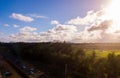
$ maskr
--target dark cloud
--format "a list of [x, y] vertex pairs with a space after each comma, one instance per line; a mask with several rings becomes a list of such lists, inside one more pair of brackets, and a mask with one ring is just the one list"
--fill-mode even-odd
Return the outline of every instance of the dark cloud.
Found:
[[109, 28], [112, 24], [112, 20], [106, 20], [100, 23], [101, 24], [96, 24], [91, 26], [86, 30], [90, 31], [101, 30], [105, 30]]

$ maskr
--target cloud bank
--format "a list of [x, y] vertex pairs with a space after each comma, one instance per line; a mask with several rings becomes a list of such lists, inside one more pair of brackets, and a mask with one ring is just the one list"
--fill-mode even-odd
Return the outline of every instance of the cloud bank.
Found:
[[[75, 18], [71, 19], [67, 21], [63, 24], [59, 23], [59, 21], [55, 20], [51, 21], [51, 25], [52, 24], [56, 26], [52, 28], [47, 31], [43, 32], [38, 32], [36, 27], [31, 26], [26, 26], [22, 28], [20, 28], [18, 33], [14, 34], [12, 34], [4, 40], [7, 40], [11, 42], [53, 42], [58, 41], [63, 42], [63, 41], [75, 43], [79, 43], [102, 42], [120, 42], [120, 29], [119, 25], [120, 23], [116, 23], [113, 19], [109, 17], [104, 8], [100, 10], [95, 12], [93, 11], [89, 11], [86, 16], [82, 18], [79, 16]], [[29, 22], [33, 21], [33, 19], [29, 17], [24, 16], [20, 14], [13, 13], [12, 16], [12, 18], [27, 22]], [[84, 29], [83, 31], [79, 30], [81, 29], [82, 26]], [[117, 28], [116, 29], [116, 24], [119, 27]]]

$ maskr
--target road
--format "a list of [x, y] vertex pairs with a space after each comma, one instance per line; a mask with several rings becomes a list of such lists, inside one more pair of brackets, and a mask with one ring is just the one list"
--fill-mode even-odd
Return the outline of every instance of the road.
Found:
[[[0, 76], [1, 78], [24, 78], [17, 71], [16, 69], [13, 68], [3, 57], [3, 56], [0, 55]], [[6, 74], [7, 72], [9, 72], [9, 74]], [[6, 75], [5, 74], [6, 74]]]
[[[48, 78], [42, 71], [36, 70], [31, 66], [29, 64], [25, 64], [24, 62], [24, 64], [21, 62], [17, 63], [12, 60], [9, 60], [11, 59], [5, 56], [3, 57], [1, 54], [0, 56], [0, 78]], [[5, 75], [6, 73], [7, 72], [10, 74]], [[20, 68], [24, 66], [25, 66], [25, 68]], [[32, 74], [29, 73], [33, 72], [32, 73]], [[33, 69], [35, 70], [32, 70]]]
[[[43, 72], [37, 69], [34, 69], [34, 67], [31, 67], [28, 63], [28, 65], [21, 61], [23, 60], [16, 58], [18, 56], [16, 53], [16, 56], [11, 55], [13, 54], [7, 53], [7, 49], [5, 48], [9, 48], [11, 51], [15, 52], [14, 47], [11, 46], [13, 45], [1, 44], [1, 46], [5, 47], [1, 50], [0, 55], [0, 78], [48, 78], [48, 76]], [[7, 77], [6, 75], [7, 72]]]

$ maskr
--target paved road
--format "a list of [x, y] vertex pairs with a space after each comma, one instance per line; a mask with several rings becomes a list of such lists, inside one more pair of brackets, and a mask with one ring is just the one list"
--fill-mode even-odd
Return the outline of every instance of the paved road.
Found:
[[[5, 61], [1, 55], [0, 56], [0, 78], [22, 78], [22, 76], [18, 73], [17, 72], [6, 60]], [[8, 76], [4, 75], [6, 73], [4, 72], [8, 72], [6, 71], [10, 72]]]

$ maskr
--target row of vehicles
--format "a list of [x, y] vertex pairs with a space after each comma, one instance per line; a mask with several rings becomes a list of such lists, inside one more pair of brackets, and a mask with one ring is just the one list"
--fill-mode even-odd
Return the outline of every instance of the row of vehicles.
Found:
[[9, 78], [9, 76], [10, 76], [14, 73], [11, 72], [5, 67], [4, 66], [2, 63], [2, 61], [3, 59], [7, 61], [18, 73], [20, 73], [21, 76], [22, 74], [22, 78], [47, 78], [49, 77], [42, 72], [37, 69], [35, 69], [32, 65], [24, 63], [24, 62], [17, 58], [12, 55], [4, 53], [5, 54], [0, 55], [0, 69], [1, 73], [0, 73], [2, 76], [2, 78]]
[[[0, 60], [4, 58], [9, 64], [12, 64], [10, 65], [14, 67], [13, 68], [17, 70], [17, 72], [21, 74], [23, 77], [24, 78], [48, 78], [48, 76], [39, 70], [34, 68], [35, 67], [29, 64], [27, 64], [23, 61], [21, 59], [19, 55], [20, 54], [17, 54], [13, 46], [8, 44], [1, 44], [1, 47], [2, 45], [5, 49], [4, 48], [0, 55]], [[1, 66], [2, 69], [2, 73], [1, 74], [6, 77], [10, 77], [8, 76], [12, 75], [12, 71], [11, 73], [8, 69], [7, 71], [7, 68]], [[11, 51], [10, 50], [11, 53], [8, 52], [10, 51], [6, 51], [7, 49], [5, 48], [9, 48]], [[0, 64], [1, 65], [2, 65], [2, 63]]]

